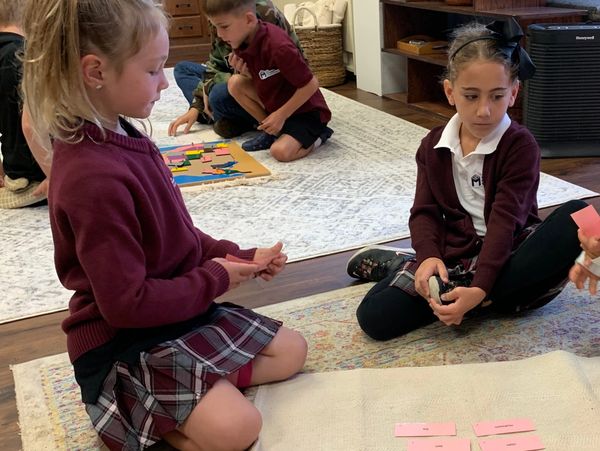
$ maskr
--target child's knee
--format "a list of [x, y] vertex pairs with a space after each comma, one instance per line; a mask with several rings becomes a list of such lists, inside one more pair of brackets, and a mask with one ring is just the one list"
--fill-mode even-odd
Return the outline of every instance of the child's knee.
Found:
[[390, 320], [391, 312], [387, 312], [376, 297], [369, 296], [367, 295], [359, 305], [356, 312], [357, 321], [360, 327], [366, 335], [375, 340], [384, 341], [394, 338], [404, 333], [398, 326], [401, 321], [400, 317]]
[[248, 403], [242, 407], [238, 406], [230, 411], [228, 415], [223, 415], [219, 418], [212, 419], [210, 427], [210, 437], [206, 437], [205, 443], [206, 449], [223, 450], [246, 450], [256, 441], [262, 427], [262, 418], [260, 412], [252, 403]]
[[288, 378], [299, 372], [303, 367], [305, 363], [308, 351], [308, 345], [304, 337], [298, 332], [285, 327], [281, 327], [269, 347], [269, 352], [277, 356], [278, 364], [281, 372], [280, 376], [283, 378]]
[[244, 91], [246, 84], [246, 78], [239, 74], [232, 74], [227, 83], [227, 88], [229, 92], [232, 96], [236, 98], [240, 96]]
[[381, 329], [380, 316], [375, 314], [375, 310], [372, 306], [369, 298], [367, 296], [359, 305], [356, 312], [357, 321], [360, 328], [370, 337], [376, 340], [385, 340], [385, 335]]
[[304, 337], [298, 332], [290, 330], [290, 335], [288, 347], [289, 350], [291, 375], [295, 374], [300, 371], [303, 367], [305, 363], [308, 351], [308, 345]]
[[571, 214], [584, 208], [588, 206], [588, 205], [585, 201], [578, 199], [573, 199], [568, 201], [560, 207], [564, 212], [564, 213], [570, 217], [570, 213]]
[[249, 448], [258, 438], [262, 425], [262, 416], [256, 407], [252, 404], [248, 403], [244, 408], [239, 410], [226, 418], [222, 418], [215, 431], [215, 435], [219, 438], [220, 449], [233, 450], [244, 450]]
[[270, 153], [272, 157], [279, 161], [284, 162], [289, 161], [289, 157], [287, 158], [286, 158], [289, 154], [281, 145], [276, 142], [270, 147]]
[[292, 161], [296, 159], [295, 152], [282, 142], [281, 143], [282, 139], [274, 142], [270, 148], [270, 152], [272, 157], [281, 162], [288, 162]]

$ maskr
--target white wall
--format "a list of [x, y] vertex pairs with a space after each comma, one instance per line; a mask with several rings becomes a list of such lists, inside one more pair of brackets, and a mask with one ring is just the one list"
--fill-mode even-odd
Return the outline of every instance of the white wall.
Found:
[[[357, 80], [357, 88], [380, 95], [389, 93], [406, 91], [406, 79], [405, 75], [406, 57], [381, 52], [382, 45], [381, 8], [379, 0], [350, 0], [344, 23], [344, 48], [353, 55], [347, 59], [347, 68], [355, 73]], [[274, 4], [283, 11], [284, 5], [288, 3], [300, 3], [300, 1], [288, 0], [273, 0]]]
[[298, 2], [286, 0], [272, 0], [275, 6], [276, 6], [282, 11], [283, 11], [284, 5], [288, 3], [298, 3]]
[[396, 92], [406, 91], [406, 80], [405, 75], [406, 58], [401, 56], [382, 52], [381, 9], [379, 0], [359, 0], [354, 3], [354, 27], [355, 50], [354, 54], [357, 82], [357, 88], [380, 95]]
[[[354, 57], [354, 38], [353, 15], [353, 0], [347, 0], [348, 3], [343, 25], [343, 38], [344, 60], [346, 65], [346, 69], [352, 72], [355, 72]], [[297, 4], [306, 0], [272, 0], [275, 6], [282, 11], [284, 10], [284, 5], [292, 3]], [[358, 0], [359, 2], [364, 0]]]

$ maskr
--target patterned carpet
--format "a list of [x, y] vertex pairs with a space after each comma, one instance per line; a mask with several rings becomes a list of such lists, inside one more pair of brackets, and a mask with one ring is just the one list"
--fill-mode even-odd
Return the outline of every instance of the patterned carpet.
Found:
[[[185, 201], [197, 227], [217, 238], [226, 238], [239, 243], [242, 247], [267, 246], [281, 239], [291, 262], [361, 247], [368, 244], [408, 237], [408, 216], [413, 197], [416, 175], [415, 152], [426, 129], [325, 90], [325, 96], [333, 114], [331, 125], [335, 132], [331, 140], [307, 158], [291, 163], [278, 163], [265, 150], [252, 155], [273, 173], [273, 177], [265, 183], [261, 178], [231, 186], [219, 183], [184, 190]], [[47, 207], [5, 211], [0, 216], [0, 264], [3, 276], [0, 280], [0, 291], [4, 300], [0, 303], [0, 323], [59, 310], [66, 308], [70, 294], [61, 287], [55, 275]], [[161, 144], [188, 143], [215, 139], [216, 135], [205, 126], [196, 125], [193, 133], [172, 138], [165, 136], [169, 121], [186, 110], [186, 104], [169, 71], [170, 87], [164, 91], [151, 116], [153, 138]], [[543, 175], [538, 197], [540, 206], [557, 205], [570, 199], [587, 197], [595, 193], [548, 175]]]
[[[309, 353], [304, 372], [321, 372], [360, 368], [387, 368], [403, 366], [425, 366], [515, 360], [537, 355], [556, 350], [564, 350], [585, 357], [600, 356], [600, 303], [597, 298], [590, 298], [586, 292], [579, 292], [571, 285], [556, 299], [542, 309], [514, 317], [493, 317], [467, 321], [459, 328], [447, 327], [440, 323], [433, 324], [397, 339], [386, 342], [376, 342], [366, 337], [360, 330], [355, 319], [355, 309], [370, 285], [364, 284], [257, 309], [263, 313], [282, 320], [289, 327], [300, 331], [309, 342]], [[65, 353], [19, 365], [13, 367], [24, 451], [37, 451], [41, 449], [99, 449], [95, 434], [79, 401], [79, 394]]]

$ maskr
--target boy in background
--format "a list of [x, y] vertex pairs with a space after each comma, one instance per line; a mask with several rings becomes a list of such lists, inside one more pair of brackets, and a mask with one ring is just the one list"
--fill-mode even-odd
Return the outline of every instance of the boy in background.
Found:
[[257, 18], [254, 0], [205, 0], [204, 11], [221, 39], [231, 45], [233, 52], [228, 60], [236, 72], [228, 81], [228, 90], [236, 100], [259, 124], [258, 129], [266, 132], [244, 143], [242, 147], [248, 151], [270, 148], [271, 155], [279, 161], [293, 161], [304, 157], [327, 140], [333, 132], [327, 125], [331, 117], [331, 113], [320, 90], [318, 81], [312, 73], [301, 53], [286, 33], [279, 28]]
[[[218, 37], [214, 27], [209, 24], [211, 39], [211, 50], [208, 61], [204, 64], [187, 61], [178, 62], [174, 68], [175, 81], [190, 104], [189, 110], [171, 122], [168, 133], [174, 137], [179, 127], [184, 124], [183, 132], [187, 133], [196, 121], [205, 124], [213, 124], [214, 131], [224, 138], [233, 138], [256, 128], [256, 122], [235, 100], [228, 91], [226, 83], [235, 70], [229, 65], [229, 56], [232, 51], [231, 46]], [[302, 51], [300, 43], [292, 27], [278, 8], [274, 6], [271, 0], [255, 0], [257, 17], [266, 22], [272, 23], [286, 32], [298, 48]]]
[[[35, 138], [29, 120], [29, 114], [23, 114], [20, 87], [22, 72], [22, 65], [18, 55], [22, 53], [23, 45], [23, 35], [20, 24], [23, 3], [12, 0], [0, 0], [0, 125], [2, 161], [0, 168], [0, 208], [18, 208], [35, 204], [46, 199], [48, 182], [46, 175], [49, 171], [49, 156]], [[43, 170], [32, 153], [33, 149], [36, 153], [36, 157], [42, 161]]]

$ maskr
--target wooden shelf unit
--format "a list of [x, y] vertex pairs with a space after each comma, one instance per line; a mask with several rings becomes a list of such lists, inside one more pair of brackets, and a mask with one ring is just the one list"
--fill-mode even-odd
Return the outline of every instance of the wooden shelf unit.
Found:
[[[406, 69], [407, 92], [386, 94], [386, 97], [405, 102], [412, 107], [449, 118], [454, 114], [455, 110], [447, 104], [441, 85], [441, 81], [447, 60], [447, 54], [417, 55], [400, 50], [396, 48], [397, 41], [408, 36], [417, 35], [428, 35], [437, 40], [447, 40], [449, 32], [454, 28], [474, 20], [489, 22], [514, 16], [526, 34], [527, 27], [533, 23], [572, 23], [584, 21], [587, 14], [586, 10], [537, 6], [514, 8], [500, 8], [504, 0], [495, 0], [496, 9], [481, 11], [472, 6], [451, 6], [442, 1], [417, 1], [379, 0], [382, 6], [383, 34], [383, 52], [405, 56], [407, 60]], [[510, 109], [511, 116], [516, 120], [520, 121], [522, 117], [520, 95], [515, 107]], [[512, 4], [516, 0], [509, 1], [504, 4]], [[522, 45], [527, 45], [524, 38]]]
[[163, 5], [166, 11], [171, 17], [171, 21], [169, 33], [170, 41], [170, 48], [169, 57], [166, 64], [167, 67], [174, 66], [177, 62], [185, 60], [201, 63], [207, 62], [211, 47], [211, 43], [210, 32], [208, 22], [201, 10], [199, 0], [163, 0]]

